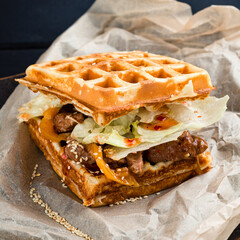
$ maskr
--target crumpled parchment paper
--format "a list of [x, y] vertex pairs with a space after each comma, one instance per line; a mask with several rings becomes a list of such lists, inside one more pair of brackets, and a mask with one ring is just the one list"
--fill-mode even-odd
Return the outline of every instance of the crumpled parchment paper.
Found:
[[176, 239], [190, 240], [201, 239], [219, 240], [226, 239], [240, 222], [240, 69], [240, 10], [230, 6], [212, 6], [192, 15], [190, 7], [186, 4], [171, 0], [130, 1], [126, 0], [113, 1], [109, 0], [98, 0], [83, 17], [77, 21], [53, 43], [51, 47], [40, 57], [39, 62], [98, 52], [130, 50], [141, 50], [166, 55], [187, 61], [205, 69], [209, 72], [216, 89], [212, 94], [218, 97], [228, 94], [230, 98], [228, 105], [228, 111], [219, 122], [200, 131], [198, 135], [207, 140], [214, 159], [213, 168], [209, 173], [196, 177], [174, 188], [162, 191], [160, 195], [154, 194], [145, 199], [112, 207], [90, 208], [84, 207], [73, 193], [68, 189], [63, 188], [61, 182], [41, 153], [30, 139], [27, 127], [23, 124], [19, 124], [16, 118], [17, 108], [34, 96], [28, 89], [19, 85], [1, 110], [0, 115], [0, 235], [2, 239], [80, 239], [45, 215], [44, 210], [29, 197], [29, 183], [34, 166], [38, 162], [41, 176], [35, 178], [33, 185], [44, 201], [50, 205], [52, 209], [64, 217], [73, 225], [88, 234], [95, 239], [147, 239], [161, 239], [165, 240]]

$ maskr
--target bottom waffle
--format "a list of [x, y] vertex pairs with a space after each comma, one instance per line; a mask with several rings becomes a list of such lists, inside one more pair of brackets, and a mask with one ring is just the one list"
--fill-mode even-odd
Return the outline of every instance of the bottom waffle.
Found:
[[134, 176], [140, 185], [139, 187], [129, 186], [122, 185], [106, 178], [104, 174], [96, 176], [88, 172], [86, 168], [75, 162], [70, 160], [64, 160], [61, 156], [61, 146], [48, 140], [42, 136], [39, 130], [39, 125], [40, 119], [29, 119], [28, 124], [31, 136], [35, 143], [43, 152], [47, 160], [49, 160], [54, 170], [64, 181], [73, 192], [82, 200], [84, 205], [94, 207], [108, 205], [125, 199], [139, 196], [148, 195], [179, 184], [191, 177], [205, 173], [210, 170], [212, 158], [210, 154], [204, 154], [199, 158], [186, 159], [184, 160], [174, 162], [158, 163], [154, 165], [150, 165], [147, 161], [144, 165], [144, 173], [140, 176]]

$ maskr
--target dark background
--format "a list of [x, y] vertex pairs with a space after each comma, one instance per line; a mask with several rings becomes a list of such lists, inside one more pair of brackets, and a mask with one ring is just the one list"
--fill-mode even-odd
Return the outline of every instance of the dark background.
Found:
[[[87, 11], [89, 7], [93, 4], [94, 0], [43, 0], [39, 1], [35, 0], [26, 0], [22, 1], [18, 0], [10, 0], [6, 1], [1, 1], [0, 14], [0, 78], [24, 72], [27, 66], [35, 62], [39, 57], [50, 45], [55, 38], [71, 25], [83, 14]], [[240, 9], [240, 0], [206, 0], [202, 1], [196, 0], [182, 0], [182, 2], [188, 3], [192, 8], [192, 12], [195, 13], [198, 11], [211, 5], [233, 5]], [[0, 107], [2, 106], [17, 84], [12, 80], [0, 80]], [[240, 239], [240, 224], [228, 240], [233, 240]]]
[[[34, 63], [44, 51], [48, 48], [55, 38], [59, 35], [71, 25], [83, 14], [87, 11], [89, 7], [93, 4], [94, 0], [43, 0], [39, 1], [35, 0], [9, 0], [5, 1], [1, 1], [0, 14], [0, 78], [24, 72], [27, 66]], [[240, 0], [183, 0], [181, 1], [190, 4], [194, 13], [213, 4], [218, 5], [232, 5], [240, 8]], [[0, 82], [0, 109], [17, 84], [17, 82], [5, 80]]]

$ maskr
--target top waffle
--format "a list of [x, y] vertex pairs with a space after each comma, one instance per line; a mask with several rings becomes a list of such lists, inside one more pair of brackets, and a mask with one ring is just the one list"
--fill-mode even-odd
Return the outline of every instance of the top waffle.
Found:
[[184, 62], [169, 57], [138, 51], [132, 52], [100, 53], [37, 64], [29, 66], [26, 71], [26, 77], [22, 79], [17, 79], [20, 83], [30, 88], [34, 91], [39, 91], [56, 95], [64, 101], [74, 104], [76, 108], [88, 115], [92, 116], [98, 124], [105, 125], [115, 118], [125, 114], [134, 109], [144, 106], [157, 106], [167, 101], [175, 101], [180, 99], [205, 97], [210, 93], [213, 88], [209, 75], [205, 70]]

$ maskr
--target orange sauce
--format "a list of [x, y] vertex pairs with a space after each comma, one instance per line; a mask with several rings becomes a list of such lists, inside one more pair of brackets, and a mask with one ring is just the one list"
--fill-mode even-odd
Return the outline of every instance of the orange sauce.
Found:
[[165, 130], [169, 128], [178, 124], [179, 123], [175, 120], [171, 118], [169, 118], [165, 115], [161, 115], [163, 114], [156, 116], [154, 121], [150, 123], [141, 123], [140, 126], [146, 129], [152, 130], [156, 131]]
[[86, 148], [89, 153], [95, 158], [97, 166], [98, 166], [101, 171], [107, 178], [111, 180], [119, 183], [123, 185], [127, 185], [132, 186], [139, 187], [139, 185], [137, 181], [135, 179], [133, 175], [129, 172], [128, 168], [121, 168], [122, 171], [112, 170], [106, 162], [104, 161], [102, 152], [102, 148], [96, 144], [95, 143], [91, 143], [91, 144], [86, 145]]
[[57, 133], [54, 128], [54, 124], [53, 122], [54, 118], [58, 112], [59, 112], [60, 108], [49, 108], [43, 113], [43, 117], [40, 123], [40, 127], [41, 133], [45, 138], [54, 142], [59, 142], [63, 140], [66, 140], [67, 137], [66, 134], [57, 134]]
[[125, 137], [124, 142], [127, 147], [132, 147], [137, 145], [141, 143], [141, 139], [139, 138], [126, 138]]

